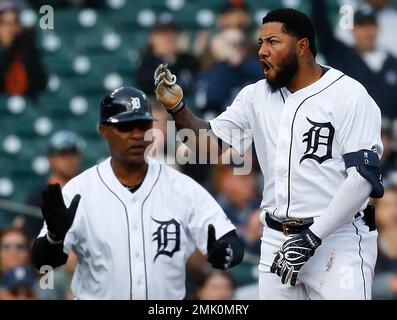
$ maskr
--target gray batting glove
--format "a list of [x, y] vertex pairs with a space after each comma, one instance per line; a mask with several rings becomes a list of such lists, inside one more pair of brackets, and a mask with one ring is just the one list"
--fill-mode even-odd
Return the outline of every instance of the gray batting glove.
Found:
[[174, 113], [183, 107], [183, 91], [181, 87], [176, 83], [177, 79], [175, 75], [169, 70], [167, 64], [160, 64], [155, 71], [154, 76], [154, 81], [156, 98], [167, 111], [172, 114]]

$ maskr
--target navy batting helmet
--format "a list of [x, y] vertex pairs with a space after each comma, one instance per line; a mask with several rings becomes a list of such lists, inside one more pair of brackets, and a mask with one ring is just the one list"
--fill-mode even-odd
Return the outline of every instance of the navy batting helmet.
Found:
[[104, 97], [101, 103], [100, 116], [100, 123], [117, 123], [141, 120], [145, 120], [152, 121], [157, 120], [152, 116], [150, 104], [144, 92], [132, 87], [120, 87]]

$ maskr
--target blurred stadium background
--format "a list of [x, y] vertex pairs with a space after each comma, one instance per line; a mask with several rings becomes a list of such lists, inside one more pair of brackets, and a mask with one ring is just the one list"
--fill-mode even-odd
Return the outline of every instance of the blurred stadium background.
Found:
[[[226, 1], [202, 0], [95, 0], [89, 1], [79, 0], [42, 0], [14, 1], [21, 7], [20, 18], [22, 26], [28, 29], [33, 29], [36, 43], [41, 61], [48, 77], [46, 89], [33, 96], [0, 93], [0, 230], [10, 226], [18, 214], [36, 215], [40, 213], [37, 208], [23, 206], [29, 193], [47, 180], [50, 172], [47, 154], [51, 135], [60, 130], [72, 130], [82, 137], [85, 147], [82, 153], [82, 169], [88, 168], [107, 156], [107, 147], [98, 134], [97, 128], [99, 104], [104, 93], [121, 86], [138, 86], [139, 80], [137, 74], [152, 28], [159, 19], [172, 19], [179, 27], [180, 35], [185, 40], [184, 51], [194, 56], [196, 52], [193, 43], [204, 29], [211, 33], [217, 31], [217, 16], [223, 9]], [[311, 0], [246, 0], [245, 4], [251, 18], [247, 34], [255, 45], [257, 31], [263, 17], [267, 11], [278, 7], [292, 7], [311, 14]], [[39, 26], [40, 18], [44, 15], [39, 12], [42, 5], [51, 5], [54, 10], [54, 30], [42, 30]], [[340, 6], [345, 3], [358, 5], [360, 1], [326, 1], [326, 14], [334, 26], [338, 20]], [[254, 283], [257, 258], [253, 258], [239, 272], [238, 276], [242, 283]], [[196, 106], [197, 94], [194, 90], [186, 97], [194, 111], [200, 112], [200, 106]], [[396, 121], [392, 117], [388, 124], [393, 136], [392, 153], [396, 148]], [[397, 1], [393, 0], [389, 2], [396, 11]], [[255, 296], [248, 292], [244, 297], [250, 298]], [[324, 61], [321, 54], [319, 60]]]

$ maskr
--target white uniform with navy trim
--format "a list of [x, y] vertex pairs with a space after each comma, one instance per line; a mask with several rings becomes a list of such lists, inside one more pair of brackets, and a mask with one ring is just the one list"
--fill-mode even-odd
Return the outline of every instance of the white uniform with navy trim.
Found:
[[[285, 88], [272, 93], [265, 79], [242, 89], [230, 107], [210, 123], [213, 133], [241, 153], [254, 141], [258, 158], [264, 177], [264, 185], [261, 218], [264, 227], [261, 259], [259, 270], [263, 273], [268, 273], [274, 258], [274, 253], [287, 238], [280, 232], [268, 228], [264, 219], [266, 211], [278, 219], [319, 217], [331, 201], [336, 192], [347, 177], [345, 165], [342, 155], [364, 149], [375, 151], [381, 157], [383, 150], [380, 134], [381, 116], [379, 108], [361, 84], [336, 69], [331, 68], [316, 82], [292, 94]], [[297, 278], [306, 284], [302, 295], [298, 297], [349, 299], [369, 297], [373, 271], [376, 258], [376, 231], [370, 233], [360, 218], [352, 225], [345, 225], [338, 232], [325, 239], [314, 255], [304, 266]], [[340, 292], [344, 265], [348, 273], [352, 266], [352, 276], [353, 289]], [[272, 274], [274, 279], [273, 297], [287, 298], [285, 286], [279, 296], [274, 288], [283, 286], [277, 276]], [[361, 209], [367, 206], [366, 200]], [[236, 135], [236, 130], [242, 132]]]
[[[208, 224], [214, 224], [218, 238], [235, 228], [221, 208], [208, 192], [192, 179], [170, 167], [152, 159], [148, 159], [149, 164], [147, 174], [140, 188], [132, 193], [121, 184], [114, 174], [109, 159], [87, 170], [70, 181], [63, 189], [63, 193], [67, 207], [75, 194], [80, 194], [81, 198], [73, 225], [67, 234], [64, 243], [64, 253], [72, 250], [78, 256], [78, 263], [73, 278], [71, 287], [74, 294], [78, 299], [183, 299], [185, 295], [185, 267], [186, 261], [196, 247], [204, 254], [206, 254]], [[39, 237], [47, 234], [45, 225]]]

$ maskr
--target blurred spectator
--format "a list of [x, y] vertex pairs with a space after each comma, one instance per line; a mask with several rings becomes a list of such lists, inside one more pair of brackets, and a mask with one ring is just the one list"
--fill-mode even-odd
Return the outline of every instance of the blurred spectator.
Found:
[[203, 278], [199, 280], [198, 286], [196, 290], [196, 295], [195, 299], [200, 300], [229, 300], [233, 299], [234, 295], [234, 281], [230, 274], [224, 271], [217, 270], [206, 274]]
[[217, 39], [217, 35], [228, 29], [239, 29], [247, 40], [245, 43], [246, 49], [249, 53], [249, 55], [256, 55], [257, 51], [256, 38], [254, 47], [254, 43], [249, 41], [249, 34], [251, 23], [251, 18], [247, 4], [242, 0], [226, 0], [221, 7], [217, 17], [216, 30], [211, 31], [209, 30], [204, 30], [200, 32], [196, 39], [194, 46], [194, 54], [199, 57], [202, 69], [207, 69], [213, 66], [220, 59], [212, 52], [213, 42]]
[[357, 10], [354, 15], [354, 26], [353, 33], [355, 40], [355, 47], [350, 47], [339, 41], [334, 36], [326, 14], [326, 10], [324, 0], [312, 0], [312, 15], [315, 26], [317, 30], [320, 49], [329, 64], [338, 69], [362, 83], [369, 93], [377, 103], [381, 110], [383, 115], [392, 118], [397, 118], [397, 59], [376, 47], [376, 41], [378, 37], [379, 29], [376, 16], [374, 10], [368, 5]]
[[256, 209], [249, 215], [245, 224], [244, 235], [244, 239], [248, 254], [249, 253], [259, 256], [260, 254], [261, 236], [262, 238], [263, 227], [260, 221], [260, 209]]
[[70, 288], [73, 275], [77, 265], [77, 256], [70, 250], [66, 264], [58, 268], [54, 272], [54, 288], [57, 301], [58, 300], [73, 300], [74, 296]]
[[393, 149], [394, 139], [394, 135], [390, 119], [384, 117], [382, 120], [382, 126], [381, 137], [384, 149], [381, 160], [381, 165], [382, 175], [385, 179], [392, 172], [396, 170], [396, 155]]
[[397, 288], [395, 284], [397, 281], [397, 188], [393, 187], [385, 190], [384, 197], [375, 201], [376, 215], [376, 220], [379, 234], [378, 239], [378, 257], [375, 269], [375, 274], [373, 284], [373, 299], [386, 299], [397, 298]]
[[[0, 286], [4, 287], [0, 291], [0, 297], [8, 299], [26, 299], [30, 298], [53, 299], [53, 293], [49, 290], [42, 290], [38, 285], [38, 280], [33, 272], [30, 255], [30, 243], [28, 237], [24, 231], [18, 228], [11, 227], [4, 230], [0, 233]], [[19, 282], [29, 281], [29, 285], [24, 285]]]
[[397, 11], [392, 5], [390, 0], [366, 0], [366, 2], [373, 6], [376, 12], [379, 23], [380, 29], [378, 40], [379, 46], [387, 51], [392, 53], [397, 58], [397, 38], [395, 33], [395, 29], [397, 25]]
[[217, 61], [212, 67], [199, 75], [196, 88], [195, 101], [196, 106], [201, 112], [205, 118], [211, 118], [218, 115], [225, 110], [235, 97], [238, 91], [243, 87], [264, 78], [257, 58], [248, 57], [246, 37], [240, 29], [226, 29], [214, 37], [211, 46], [212, 52]]
[[195, 57], [187, 53], [180, 53], [178, 47], [178, 43], [179, 27], [167, 16], [160, 16], [159, 19], [152, 29], [149, 38], [147, 47], [141, 58], [141, 62], [136, 75], [136, 80], [139, 88], [149, 94], [154, 92], [154, 82], [153, 75], [155, 70], [160, 63], [166, 63], [170, 66], [177, 77], [179, 83], [187, 95], [192, 92], [194, 83], [194, 77], [199, 68], [199, 64]]
[[260, 202], [257, 196], [258, 193], [255, 175], [252, 173], [245, 175], [238, 175], [234, 173], [234, 167], [231, 165], [219, 165], [215, 171], [213, 176], [215, 187], [217, 193], [216, 200], [224, 210], [227, 216], [236, 227], [240, 239], [244, 242], [245, 252], [257, 255], [260, 255], [260, 247], [262, 231], [262, 227], [259, 218], [259, 211], [255, 210], [259, 207]]
[[196, 290], [198, 286], [202, 284], [202, 279], [204, 279], [207, 273], [208, 273], [214, 269], [211, 266], [208, 262], [207, 257], [201, 253], [197, 248], [188, 259], [186, 263], [186, 299], [188, 300], [197, 299], [196, 294]]
[[39, 92], [46, 89], [47, 81], [47, 74], [41, 62], [40, 56], [36, 47], [35, 38], [35, 33], [33, 29], [23, 29], [19, 20], [19, 13], [13, 2], [0, 2], [0, 93], [15, 95], [26, 95], [35, 98]]
[[[379, 25], [379, 35], [377, 41], [379, 48], [383, 49], [397, 57], [397, 38], [395, 34], [395, 29], [397, 25], [397, 10], [393, 6], [390, 0], [363, 0], [362, 2], [368, 4], [374, 8]], [[347, 44], [354, 46], [355, 40], [351, 32], [351, 30], [347, 29], [337, 28], [336, 33], [339, 38]]]
[[250, 27], [251, 21], [251, 17], [249, 13], [248, 7], [244, 0], [225, 0], [217, 18], [217, 25], [220, 30], [224, 30], [228, 28], [238, 28], [245, 32]]
[[30, 264], [30, 245], [29, 240], [26, 234], [21, 230], [17, 228], [12, 227], [4, 230], [0, 233], [0, 278], [5, 275], [7, 271], [25, 265]]
[[[378, 239], [379, 243], [379, 255], [376, 267], [376, 271], [397, 271], [397, 190], [396, 186], [385, 189], [385, 194], [383, 198], [376, 200], [374, 204], [376, 209], [376, 219], [379, 235]], [[391, 261], [387, 258], [392, 258], [392, 261]]]
[[[41, 194], [47, 184], [59, 183], [63, 187], [67, 182], [78, 174], [81, 168], [81, 153], [84, 147], [82, 139], [78, 135], [71, 131], [64, 130], [55, 133], [50, 139], [48, 154], [48, 158], [50, 169], [50, 176], [45, 185], [34, 189], [28, 196], [27, 200], [27, 204], [38, 207], [41, 207]], [[14, 225], [24, 228], [31, 238], [35, 238], [41, 230], [44, 219], [25, 215], [21, 215], [16, 218]]]
[[0, 284], [0, 300], [37, 300], [38, 296], [35, 290], [36, 277], [31, 268], [26, 266], [20, 266], [7, 271], [4, 275]]
[[[29, 8], [31, 6], [26, 2], [28, 1], [22, 0], [12, 0], [12, 3], [16, 9], [20, 11], [21, 10]], [[10, 3], [10, 0], [0, 0], [0, 7], [1, 7], [3, 3]]]

